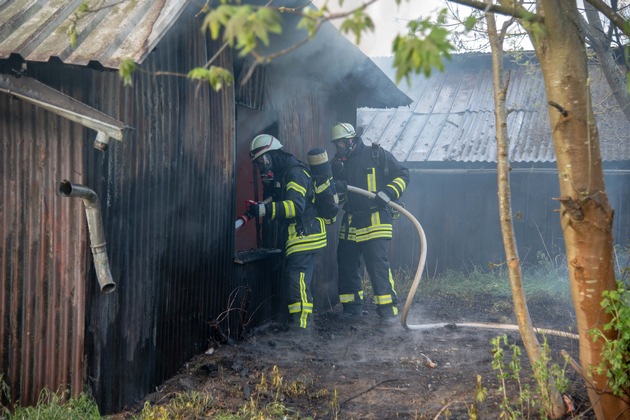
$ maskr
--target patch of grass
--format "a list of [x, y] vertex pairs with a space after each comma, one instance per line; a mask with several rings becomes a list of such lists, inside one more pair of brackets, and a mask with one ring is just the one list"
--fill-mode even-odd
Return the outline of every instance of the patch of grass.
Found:
[[221, 420], [280, 419], [286, 418], [297, 419], [305, 418], [298, 411], [285, 403], [288, 398], [305, 397], [314, 399], [329, 398], [331, 393], [326, 390], [315, 390], [313, 381], [304, 380], [292, 382], [286, 382], [278, 367], [274, 366], [267, 374], [261, 373], [257, 384], [253, 387], [255, 391], [250, 396], [246, 403], [236, 409], [227, 409], [221, 402], [214, 399], [206, 393], [195, 391], [179, 393], [167, 403], [152, 405], [147, 401], [140, 415], [137, 420], [195, 419], [200, 418], [209, 418]]
[[[566, 374], [566, 368], [568, 364], [568, 358], [565, 358], [563, 366], [551, 362], [551, 351], [545, 337], [543, 341], [540, 356], [533, 368], [534, 387], [530, 386], [524, 373], [521, 361], [522, 351], [518, 345], [509, 343], [506, 334], [491, 339], [493, 357], [492, 366], [497, 373], [499, 384], [498, 392], [502, 397], [500, 405], [502, 419], [547, 418], [546, 413], [550, 412], [552, 404], [550, 383], [554, 383], [558, 392], [562, 394], [566, 392], [569, 384]], [[514, 394], [509, 389], [515, 390], [519, 398], [515, 401], [510, 399], [509, 395]], [[505, 350], [512, 356], [506, 361]]]
[[[464, 300], [468, 300], [480, 295], [490, 295], [500, 298], [511, 299], [512, 295], [507, 269], [500, 265], [491, 264], [486, 268], [475, 267], [466, 271], [449, 270], [432, 278], [421, 278], [418, 294], [451, 297], [456, 297]], [[539, 253], [538, 264], [523, 271], [523, 287], [528, 300], [534, 300], [538, 299], [571, 302], [570, 287], [566, 266], [562, 258], [550, 259], [543, 253]], [[409, 291], [414, 274], [405, 269], [401, 272], [405, 275], [399, 283], [399, 289]], [[406, 294], [398, 292], [402, 297]]]
[[14, 407], [13, 413], [7, 416], [10, 419], [49, 419], [72, 420], [80, 420], [101, 419], [98, 408], [94, 400], [88, 395], [83, 393], [78, 397], [69, 398], [69, 391], [57, 393], [44, 389], [40, 394], [38, 402], [35, 406], [23, 407], [18, 404]]
[[188, 418], [200, 418], [204, 416], [216, 406], [216, 403], [210, 395], [196, 391], [176, 394], [167, 404], [151, 406], [150, 402], [146, 402], [141, 413], [141, 419], [146, 420], [171, 419]]

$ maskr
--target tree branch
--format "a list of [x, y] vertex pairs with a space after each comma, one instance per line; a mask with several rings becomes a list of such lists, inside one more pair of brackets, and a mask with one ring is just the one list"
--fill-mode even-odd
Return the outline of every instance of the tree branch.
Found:
[[549, 101], [548, 104], [553, 107], [557, 109], [564, 117], [567, 117], [568, 115], [568, 111], [565, 109], [559, 104], [553, 101]]
[[532, 13], [521, 7], [517, 8], [507, 7], [499, 5], [489, 5], [481, 1], [471, 0], [447, 0], [450, 2], [474, 8], [484, 12], [485, 13], [490, 12], [508, 16], [533, 22], [544, 23], [544, 18], [536, 14]]
[[604, 1], [600, 0], [585, 0], [589, 3], [608, 18], [611, 22], [621, 30], [625, 35], [630, 37], [630, 23], [608, 6]]

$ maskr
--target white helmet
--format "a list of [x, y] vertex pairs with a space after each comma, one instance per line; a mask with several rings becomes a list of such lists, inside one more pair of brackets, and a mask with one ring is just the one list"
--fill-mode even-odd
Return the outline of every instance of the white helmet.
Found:
[[356, 133], [354, 128], [351, 124], [347, 123], [338, 123], [333, 126], [332, 131], [332, 140], [333, 142], [340, 139], [346, 138], [350, 139], [356, 137]]
[[281, 149], [284, 146], [274, 136], [267, 134], [262, 134], [255, 137], [252, 141], [250, 147], [249, 156], [252, 162], [268, 151]]

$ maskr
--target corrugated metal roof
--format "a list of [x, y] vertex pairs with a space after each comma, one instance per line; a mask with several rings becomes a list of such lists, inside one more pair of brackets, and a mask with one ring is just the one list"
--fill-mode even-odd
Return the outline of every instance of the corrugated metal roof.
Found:
[[[357, 125], [364, 128], [363, 138], [367, 143], [376, 142], [392, 152], [399, 160], [409, 162], [438, 162], [449, 161], [472, 162], [496, 162], [495, 124], [492, 85], [491, 54], [461, 54], [448, 61], [444, 72], [434, 71], [429, 78], [420, 75], [412, 77], [410, 86], [403, 80], [398, 87], [414, 100], [410, 107], [400, 107], [396, 109], [378, 109], [362, 108], [358, 110]], [[518, 65], [506, 57], [505, 67], [511, 74], [507, 98], [510, 147], [510, 159], [515, 162], [555, 162], [547, 109], [547, 103], [542, 76], [537, 65]], [[599, 67], [592, 65], [590, 72], [594, 109], [598, 124], [603, 161], [630, 160], [630, 124], [626, 119], [610, 93], [610, 89]], [[391, 56], [372, 59], [390, 78], [394, 79]]]
[[[13, 55], [19, 55], [24, 61], [47, 62], [54, 58], [68, 64], [85, 66], [96, 63], [106, 68], [117, 69], [123, 60], [130, 59], [141, 64], [178, 18], [189, 1], [185, 0], [94, 0], [87, 2], [92, 12], [85, 13], [77, 20], [76, 13], [83, 0], [12, 0], [4, 2], [0, 1], [0, 59], [6, 59]], [[299, 66], [301, 73], [315, 72], [325, 78], [324, 83], [333, 88], [345, 78], [353, 81], [352, 92], [359, 106], [386, 107], [405, 105], [411, 102], [388, 78], [383, 76], [380, 69], [334, 28], [330, 23], [326, 22], [320, 29], [313, 40], [289, 56], [293, 61], [297, 56], [300, 63], [308, 62], [307, 66]], [[298, 16], [284, 15], [286, 29], [282, 35], [272, 36], [271, 50], [285, 49], [288, 39], [291, 43], [308, 36], [305, 30], [296, 30]], [[299, 7], [311, 6], [298, 0], [276, 0], [274, 6]], [[77, 33], [76, 44], [72, 46], [68, 30], [74, 23]], [[262, 4], [261, 0], [247, 0], [243, 3]], [[341, 63], [336, 57], [345, 57]], [[350, 86], [347, 81], [340, 86]]]
[[[127, 1], [109, 0], [88, 2], [90, 8], [94, 12], [87, 13], [77, 20], [75, 13], [84, 0], [10, 0], [0, 4], [0, 58], [7, 58], [12, 54], [17, 54], [27, 61], [46, 62], [55, 57], [67, 64], [84, 65], [96, 62], [106, 68], [117, 69], [123, 60], [130, 59], [138, 63], [142, 62], [180, 15], [189, 1], [183, 0], [139, 0]], [[76, 45], [72, 47], [68, 30], [75, 20], [77, 33]]]

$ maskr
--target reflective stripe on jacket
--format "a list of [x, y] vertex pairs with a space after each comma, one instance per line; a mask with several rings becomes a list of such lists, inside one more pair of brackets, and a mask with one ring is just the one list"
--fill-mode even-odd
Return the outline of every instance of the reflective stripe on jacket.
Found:
[[307, 252], [323, 248], [327, 245], [326, 236], [326, 230], [324, 220], [315, 216], [314, 193], [314, 186], [309, 170], [292, 156], [287, 158], [286, 171], [283, 175], [281, 180], [274, 193], [274, 199], [270, 206], [271, 211], [268, 216], [270, 220], [276, 220], [289, 222], [287, 227], [288, 233], [285, 249], [286, 255], [298, 252]]
[[[359, 138], [359, 143], [345, 162], [342, 170], [337, 178], [351, 185], [372, 192], [384, 191], [393, 200], [400, 198], [407, 187], [409, 180], [409, 170], [405, 167], [389, 152], [381, 148], [379, 153], [378, 162], [374, 158], [372, 148], [365, 145]], [[340, 231], [340, 239], [361, 242], [376, 238], [392, 238], [392, 214], [390, 208], [382, 209], [375, 208], [373, 199], [354, 193], [347, 193], [344, 208], [345, 212]], [[386, 176], [384, 167], [388, 168]]]

